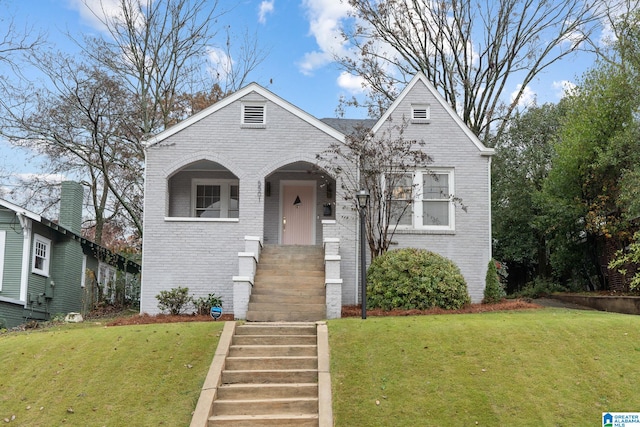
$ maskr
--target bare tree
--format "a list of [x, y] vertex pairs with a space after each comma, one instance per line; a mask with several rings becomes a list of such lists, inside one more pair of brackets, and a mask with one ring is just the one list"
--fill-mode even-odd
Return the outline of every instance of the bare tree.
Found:
[[[95, 229], [95, 241], [100, 244], [102, 239], [102, 231], [106, 223], [116, 221], [133, 224], [137, 235], [141, 235], [141, 221], [142, 203], [137, 197], [142, 191], [140, 178], [130, 176], [133, 170], [137, 176], [142, 173], [142, 165], [139, 159], [145, 155], [140, 144], [140, 132], [137, 126], [135, 104], [130, 96], [115, 79], [99, 69], [57, 53], [48, 55], [39, 54], [36, 64], [48, 79], [49, 85], [34, 91], [27, 91], [13, 95], [14, 100], [22, 98], [22, 109], [14, 108], [6, 112], [4, 132], [15, 145], [26, 147], [50, 160], [46, 166], [48, 174], [78, 176], [89, 190], [89, 206], [92, 210], [91, 226]], [[37, 180], [26, 184], [20, 189], [43, 190], [51, 181]], [[50, 192], [33, 192], [29, 194], [50, 194]]]
[[[101, 10], [91, 10], [108, 32], [108, 37], [86, 36], [80, 46], [94, 62], [116, 74], [127, 83], [129, 92], [136, 97], [141, 115], [140, 127], [144, 137], [162, 130], [175, 122], [171, 118], [180, 94], [207, 91], [216, 84], [227, 83], [232, 84], [222, 88], [225, 93], [238, 89], [235, 85], [244, 83], [246, 77], [266, 56], [248, 36], [241, 48], [239, 63], [231, 59], [231, 38], [228, 32], [224, 50], [215, 48], [215, 39], [220, 29], [216, 25], [225, 12], [219, 9], [219, 0], [118, 0], [118, 14], [109, 15], [101, 1]], [[208, 60], [211, 56], [222, 63], [212, 65], [224, 71], [224, 76], [210, 70], [211, 66]], [[214, 52], [225, 52], [225, 58], [218, 58]]]
[[[107, 14], [106, 1], [93, 11], [106, 30], [106, 34], [86, 37], [76, 41], [83, 54], [77, 61], [58, 53], [39, 52], [31, 58], [31, 64], [43, 73], [46, 83], [39, 87], [32, 83], [3, 92], [10, 104], [0, 97], [0, 118], [3, 122], [0, 131], [16, 145], [31, 148], [36, 154], [48, 156], [50, 172], [79, 177], [90, 191], [93, 220], [89, 224], [97, 242], [101, 242], [103, 230], [122, 230], [140, 238], [142, 234], [144, 139], [218, 100], [235, 87], [219, 87], [219, 76], [210, 69], [215, 37], [220, 27], [217, 20], [221, 17], [217, 0], [118, 0], [115, 14]], [[236, 63], [228, 56], [232, 51], [228, 32], [225, 51], [225, 84], [243, 84], [247, 76], [264, 58], [264, 54], [247, 36]]]
[[[19, 74], [20, 70], [16, 62], [15, 56], [21, 54], [29, 54], [45, 43], [45, 35], [41, 32], [35, 33], [33, 28], [27, 25], [23, 28], [18, 28], [15, 21], [14, 17], [3, 12], [0, 16], [0, 63], [11, 67], [12, 71]], [[3, 1], [0, 1], [0, 7], [6, 9]]]
[[406, 214], [411, 212], [415, 189], [411, 177], [416, 169], [428, 167], [432, 160], [423, 149], [425, 142], [406, 139], [404, 133], [408, 123], [393, 124], [391, 117], [385, 130], [374, 135], [366, 125], [357, 125], [344, 141], [334, 143], [325, 151], [317, 155], [320, 166], [335, 176], [346, 200], [352, 201], [354, 210], [358, 209], [357, 203], [352, 196], [361, 189], [366, 189], [370, 195], [370, 203], [366, 219], [366, 233], [371, 257], [375, 258], [388, 250], [397, 227], [407, 218]]
[[[343, 68], [352, 74], [361, 76], [374, 94], [374, 108], [395, 99], [398, 89], [417, 72], [423, 72], [476, 135], [487, 141], [491, 128], [500, 134], [522, 98], [526, 88], [541, 71], [580, 48], [598, 27], [601, 11], [594, 3], [580, 0], [554, 1], [520, 0], [453, 0], [443, 1], [421, 0], [348, 0], [353, 9], [354, 24], [343, 29], [345, 39], [356, 53], [352, 56], [346, 55], [336, 58]], [[505, 103], [504, 97], [517, 88], [511, 100]]]

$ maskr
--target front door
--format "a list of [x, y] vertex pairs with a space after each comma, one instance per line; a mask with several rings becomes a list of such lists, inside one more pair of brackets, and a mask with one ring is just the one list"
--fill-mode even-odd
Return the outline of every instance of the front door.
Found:
[[315, 185], [315, 181], [304, 182], [303, 181], [289, 183], [283, 182], [281, 204], [282, 219], [281, 222], [281, 243], [292, 245], [311, 245], [315, 244]]

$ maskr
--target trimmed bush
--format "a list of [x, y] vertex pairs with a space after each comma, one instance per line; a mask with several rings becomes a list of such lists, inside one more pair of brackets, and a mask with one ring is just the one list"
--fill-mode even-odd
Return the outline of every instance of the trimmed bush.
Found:
[[179, 287], [168, 290], [163, 290], [155, 297], [159, 301], [158, 308], [163, 312], [167, 311], [172, 315], [179, 315], [184, 307], [193, 299], [188, 295], [189, 289], [186, 287]]
[[466, 283], [459, 269], [453, 262], [442, 256], [432, 252], [412, 248], [389, 251], [373, 260], [367, 274], [367, 306], [371, 308], [380, 308], [384, 310], [399, 309], [418, 309], [422, 310], [437, 307], [444, 309], [459, 309], [470, 302]]
[[498, 275], [497, 262], [493, 259], [489, 261], [486, 277], [483, 304], [492, 304], [499, 303], [502, 299], [506, 297], [506, 293]]

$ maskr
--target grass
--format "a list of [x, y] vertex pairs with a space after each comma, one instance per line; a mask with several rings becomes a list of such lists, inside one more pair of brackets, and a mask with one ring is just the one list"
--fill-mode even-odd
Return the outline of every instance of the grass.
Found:
[[[640, 317], [592, 311], [548, 309], [475, 314], [392, 317], [346, 318], [329, 322], [334, 415], [337, 427], [358, 426], [557, 426], [600, 425], [602, 411], [639, 411], [640, 399], [637, 389], [640, 378]], [[48, 426], [158, 425], [188, 426], [223, 326], [222, 322], [175, 323], [110, 327], [90, 322], [79, 325], [68, 325], [37, 331], [0, 335], [0, 420], [15, 418], [9, 425]]]
[[561, 309], [458, 315], [355, 319], [329, 321], [334, 414], [337, 426], [542, 426], [600, 425], [603, 411], [639, 411], [640, 397], [637, 388], [640, 381], [640, 317], [592, 311], [572, 311]]
[[223, 322], [157, 324], [120, 327], [105, 327], [99, 324], [89, 322], [80, 325], [67, 325], [38, 331], [0, 335], [0, 423], [10, 419], [11, 425], [46, 426], [101, 426], [108, 425], [147, 426], [151, 425], [188, 426], [216, 347]]

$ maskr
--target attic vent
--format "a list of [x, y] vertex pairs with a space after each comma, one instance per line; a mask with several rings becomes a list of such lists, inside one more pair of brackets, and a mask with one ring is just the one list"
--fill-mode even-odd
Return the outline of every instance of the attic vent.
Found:
[[265, 118], [265, 104], [243, 104], [243, 109], [242, 124], [247, 125], [263, 125], [266, 123]]
[[417, 122], [428, 122], [430, 119], [430, 106], [427, 104], [422, 104], [418, 105], [412, 105], [412, 121]]

